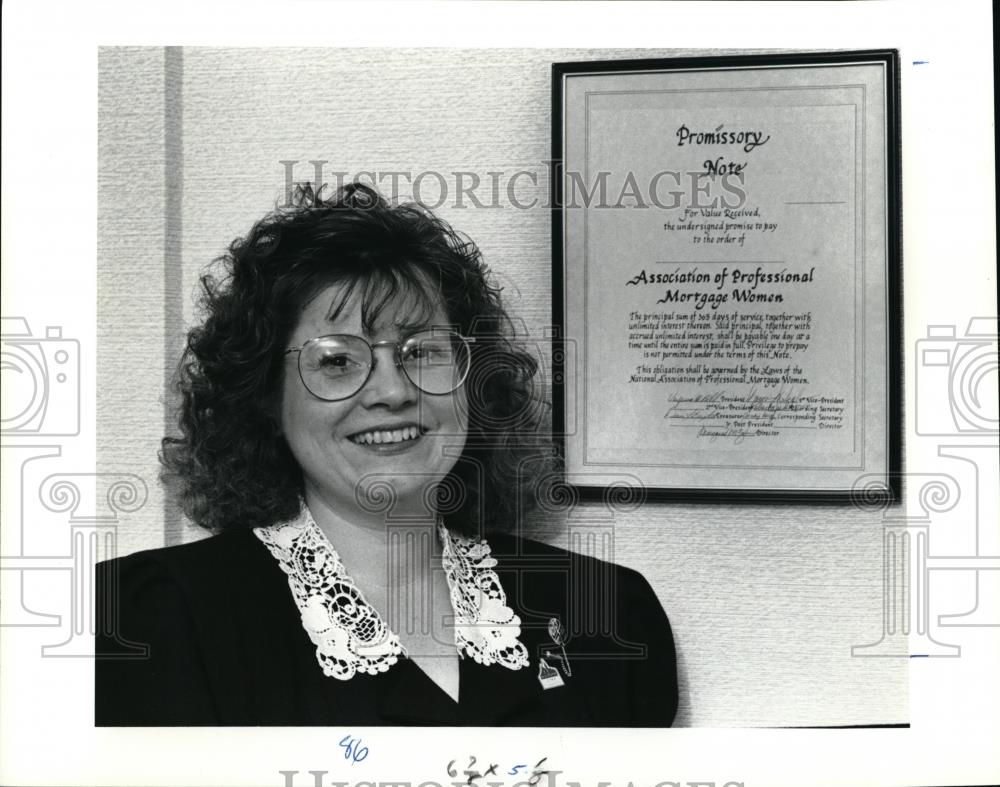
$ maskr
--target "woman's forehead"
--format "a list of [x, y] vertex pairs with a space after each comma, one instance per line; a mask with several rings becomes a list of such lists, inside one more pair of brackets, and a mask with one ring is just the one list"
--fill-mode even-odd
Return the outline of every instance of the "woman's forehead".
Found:
[[321, 290], [304, 309], [299, 325], [325, 333], [353, 333], [359, 335], [389, 333], [403, 333], [433, 325], [448, 325], [449, 320], [443, 299], [439, 293], [415, 284], [403, 283], [393, 289], [375, 282], [358, 281], [353, 283], [332, 284]]

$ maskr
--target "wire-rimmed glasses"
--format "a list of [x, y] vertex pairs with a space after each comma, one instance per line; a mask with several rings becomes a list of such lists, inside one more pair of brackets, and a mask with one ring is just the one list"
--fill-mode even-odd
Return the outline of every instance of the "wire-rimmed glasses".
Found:
[[347, 334], [333, 334], [312, 338], [300, 346], [287, 348], [285, 354], [298, 353], [298, 368], [300, 379], [311, 394], [324, 401], [339, 401], [355, 395], [365, 386], [376, 365], [375, 349], [384, 346], [393, 348], [395, 364], [420, 391], [432, 395], [446, 395], [456, 390], [465, 382], [470, 370], [472, 340], [452, 330], [434, 328], [417, 331], [396, 342], [382, 341], [373, 344], [358, 336]]

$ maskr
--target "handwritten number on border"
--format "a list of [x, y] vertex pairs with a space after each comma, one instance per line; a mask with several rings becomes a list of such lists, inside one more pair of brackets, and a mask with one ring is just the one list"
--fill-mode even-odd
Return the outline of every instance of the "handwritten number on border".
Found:
[[369, 750], [367, 746], [361, 746], [361, 738], [351, 738], [350, 735], [346, 735], [340, 740], [339, 744], [344, 750], [344, 758], [350, 760], [353, 764], [362, 761], [368, 756]]

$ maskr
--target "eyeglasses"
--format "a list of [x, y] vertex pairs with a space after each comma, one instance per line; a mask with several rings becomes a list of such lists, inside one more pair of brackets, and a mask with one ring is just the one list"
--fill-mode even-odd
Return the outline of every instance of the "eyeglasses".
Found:
[[317, 398], [328, 401], [343, 400], [355, 395], [364, 387], [376, 366], [375, 348], [385, 346], [394, 348], [395, 367], [401, 368], [410, 382], [422, 392], [433, 395], [443, 395], [453, 392], [463, 384], [469, 373], [471, 358], [470, 345], [476, 341], [446, 329], [426, 329], [409, 335], [399, 342], [382, 341], [371, 344], [361, 337], [347, 334], [333, 334], [310, 339], [301, 346], [288, 348], [284, 354], [298, 353], [298, 372], [304, 386]]

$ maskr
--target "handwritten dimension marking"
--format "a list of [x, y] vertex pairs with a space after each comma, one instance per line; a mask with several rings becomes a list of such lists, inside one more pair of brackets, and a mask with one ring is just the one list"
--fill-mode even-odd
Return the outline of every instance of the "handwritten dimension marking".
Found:
[[[460, 773], [468, 776], [465, 784], [471, 787], [481, 787], [475, 783], [486, 776], [493, 775], [499, 775], [496, 770], [500, 763], [490, 763], [488, 769], [484, 771], [473, 770], [473, 766], [477, 764], [478, 758], [470, 755], [468, 767], [461, 771], [455, 767], [456, 760], [450, 760], [445, 770], [449, 777], [457, 777]], [[551, 772], [540, 768], [547, 761], [547, 757], [543, 757], [535, 765], [530, 776], [525, 783], [532, 787], [537, 785], [542, 776], [546, 775]], [[526, 769], [530, 766], [524, 764], [511, 765], [508, 775], [518, 775], [521, 769]], [[500, 784], [497, 782], [487, 782], [487, 784]], [[453, 782], [457, 785], [462, 782]], [[526, 771], [523, 775], [527, 776]]]

